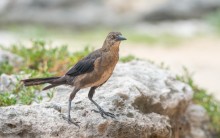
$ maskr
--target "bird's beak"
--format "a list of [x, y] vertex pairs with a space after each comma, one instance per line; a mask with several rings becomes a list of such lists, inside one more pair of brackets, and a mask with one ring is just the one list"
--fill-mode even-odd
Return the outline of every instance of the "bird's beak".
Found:
[[128, 40], [126, 38], [121, 35], [118, 35], [116, 39], [118, 41]]

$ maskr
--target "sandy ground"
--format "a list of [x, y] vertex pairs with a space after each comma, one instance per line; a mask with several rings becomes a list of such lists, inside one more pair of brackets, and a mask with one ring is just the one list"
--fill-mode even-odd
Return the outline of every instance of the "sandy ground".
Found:
[[[183, 72], [182, 68], [184, 66], [188, 68], [190, 72], [193, 72], [194, 74], [193, 78], [198, 85], [204, 88], [209, 90], [209, 92], [213, 94], [216, 98], [220, 100], [220, 40], [218, 37], [210, 36], [198, 38], [181, 43], [176, 46], [172, 47], [161, 46], [161, 45], [148, 46], [145, 44], [137, 44], [131, 43], [125, 41], [121, 46], [120, 52], [121, 56], [125, 56], [131, 54], [139, 58], [144, 59], [151, 60], [158, 64], [163, 62], [170, 68], [173, 73], [179, 74]], [[0, 40], [0, 44], [6, 45], [10, 45], [12, 43], [19, 42], [17, 41], [24, 42], [28, 40], [22, 40], [18, 36], [14, 36], [10, 34], [5, 32], [1, 32], [0, 35], [1, 39]], [[89, 42], [80, 42], [70, 41], [55, 39], [57, 43], [65, 43], [71, 46], [70, 47], [71, 51], [76, 51], [84, 48], [80, 46], [85, 46]], [[102, 45], [102, 42], [93, 42], [92, 45], [93, 46], [97, 45], [98, 46]]]

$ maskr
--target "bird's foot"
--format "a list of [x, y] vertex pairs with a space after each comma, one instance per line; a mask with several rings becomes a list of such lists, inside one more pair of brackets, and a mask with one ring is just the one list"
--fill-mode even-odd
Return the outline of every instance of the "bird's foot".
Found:
[[70, 124], [74, 124], [75, 125], [79, 128], [80, 128], [79, 123], [81, 122], [75, 122], [70, 119], [68, 119], [68, 123]]
[[[113, 113], [107, 112], [102, 109], [99, 109], [99, 111], [98, 111], [94, 109], [92, 111], [94, 111], [94, 112], [99, 113], [100, 113], [103, 118], [106, 119], [106, 117], [105, 116], [108, 116], [112, 118], [115, 118], [115, 115]], [[104, 116], [104, 115], [106, 115]]]
[[78, 127], [80, 128], [79, 123], [81, 122], [78, 122], [72, 121], [70, 117], [63, 116], [63, 119], [67, 121], [69, 124], [73, 124]]

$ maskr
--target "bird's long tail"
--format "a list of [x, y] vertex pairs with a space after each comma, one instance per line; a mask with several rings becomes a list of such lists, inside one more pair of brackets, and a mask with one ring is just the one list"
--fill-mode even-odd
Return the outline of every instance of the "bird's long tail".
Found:
[[26, 86], [40, 85], [42, 84], [49, 83], [50, 85], [42, 89], [45, 90], [61, 85], [66, 83], [65, 77], [49, 77], [47, 78], [37, 78], [27, 79], [21, 80], [24, 84]]

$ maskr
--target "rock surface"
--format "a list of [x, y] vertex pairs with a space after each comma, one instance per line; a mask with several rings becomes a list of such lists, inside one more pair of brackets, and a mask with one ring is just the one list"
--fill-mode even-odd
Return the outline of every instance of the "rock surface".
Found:
[[[101, 138], [105, 137], [120, 138], [147, 138], [151, 137], [162, 138], [172, 138], [177, 137], [190, 138], [194, 138], [191, 134], [193, 130], [189, 127], [191, 122], [186, 118], [194, 118], [195, 114], [186, 112], [192, 110], [189, 106], [193, 93], [189, 86], [177, 80], [167, 71], [147, 62], [139, 61], [133, 61], [133, 62], [117, 65], [113, 75], [106, 84], [97, 89], [93, 99], [105, 110], [113, 113], [116, 115], [116, 119], [106, 118], [108, 119], [103, 119], [99, 114], [92, 111], [92, 110], [97, 108], [91, 103], [87, 97], [88, 93], [88, 89], [85, 89], [78, 92], [73, 102], [71, 111], [72, 119], [80, 122], [80, 129], [73, 125], [69, 125], [63, 118], [67, 113], [67, 103], [71, 88], [63, 86], [59, 87], [55, 90], [53, 99], [49, 102], [44, 102], [40, 104], [35, 104], [28, 106], [23, 106], [19, 105], [0, 108], [0, 137], [60, 137], [64, 138], [70, 137], [89, 138], [96, 137]], [[199, 123], [205, 120], [201, 120], [193, 121]], [[200, 127], [197, 125], [193, 125], [194, 129]], [[201, 131], [205, 131], [205, 129], [201, 129]]]
[[23, 59], [17, 55], [14, 54], [7, 51], [3, 50], [0, 49], [0, 64], [3, 63], [8, 62], [10, 65], [15, 66], [19, 66], [21, 63], [22, 65]]
[[18, 82], [18, 81], [15, 75], [13, 75], [1, 74], [0, 77], [0, 93], [8, 92], [9, 91], [13, 90]]
[[209, 120], [209, 116], [208, 118], [207, 113], [205, 109], [199, 105], [191, 104], [190, 104], [187, 109], [186, 112], [186, 117], [188, 121], [189, 123], [190, 121], [189, 127], [194, 131], [190, 131], [189, 136], [191, 138], [208, 138], [212, 136], [209, 125], [210, 125]]
[[[5, 51], [0, 49], [0, 68], [2, 67], [1, 65], [6, 63], [12, 66], [13, 67], [17, 67], [21, 65], [22, 65], [23, 60], [24, 59], [14, 54], [7, 51]], [[0, 75], [0, 93], [2, 93], [6, 91], [9, 91], [13, 89], [17, 83], [17, 79], [15, 75], [8, 75], [3, 73], [3, 74]]]

